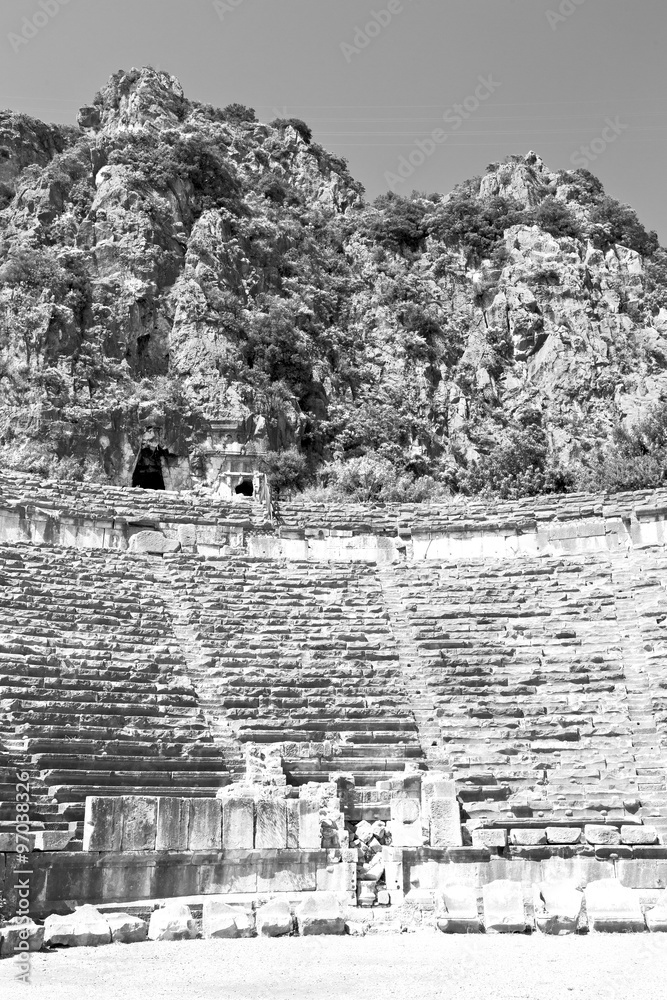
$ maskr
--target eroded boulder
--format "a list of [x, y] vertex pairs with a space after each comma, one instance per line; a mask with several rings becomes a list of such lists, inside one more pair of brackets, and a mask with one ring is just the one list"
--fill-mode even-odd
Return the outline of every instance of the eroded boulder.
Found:
[[202, 929], [204, 938], [220, 938], [227, 939], [252, 936], [254, 932], [254, 923], [252, 914], [238, 907], [233, 907], [219, 900], [206, 900], [203, 905], [202, 918]]

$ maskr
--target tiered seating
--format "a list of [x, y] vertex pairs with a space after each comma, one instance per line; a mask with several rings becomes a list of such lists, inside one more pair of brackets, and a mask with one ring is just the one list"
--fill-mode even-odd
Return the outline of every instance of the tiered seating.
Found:
[[251, 524], [262, 527], [269, 521], [266, 510], [259, 502], [238, 497], [233, 502], [221, 499], [203, 487], [191, 492], [180, 492], [134, 489], [86, 483], [46, 480], [39, 477], [4, 471], [0, 475], [0, 508], [10, 508], [16, 505], [34, 505], [42, 511], [89, 517], [126, 518], [166, 523]]
[[[211, 795], [230, 779], [221, 750], [213, 743], [201, 712], [148, 561], [128, 555], [23, 546], [0, 546], [0, 741], [11, 751], [8, 765], [26, 767], [33, 773], [33, 820], [53, 815], [57, 803], [61, 814], [78, 819], [87, 794]], [[4, 820], [13, 812], [6, 802], [0, 815]]]
[[299, 498], [278, 505], [278, 522], [284, 526], [303, 529], [307, 535], [338, 533], [392, 535], [400, 534], [407, 537], [411, 532], [430, 531], [434, 533], [494, 530], [499, 528], [535, 526], [547, 522], [563, 522], [593, 518], [629, 518], [638, 510], [667, 509], [667, 489], [624, 492], [612, 495], [590, 494], [547, 495], [508, 501], [491, 501], [457, 496], [448, 501], [418, 504], [380, 504], [314, 503]]
[[405, 758], [422, 756], [398, 665], [398, 656], [374, 569], [357, 565], [289, 564], [243, 560], [212, 560], [180, 555], [169, 558], [170, 577], [204, 654], [195, 680], [202, 703], [210, 714], [235, 731], [240, 741], [310, 743], [333, 741], [334, 760], [302, 758], [296, 745], [286, 764], [293, 782], [326, 779], [329, 771], [354, 771], [359, 783], [374, 783], [383, 772], [405, 767]]
[[[599, 821], [601, 815], [623, 817], [625, 804], [641, 798], [634, 738], [637, 721], [628, 694], [610, 559], [588, 555], [584, 558], [518, 560], [510, 562], [475, 561], [401, 566], [384, 572], [386, 594], [400, 627], [401, 612], [407, 628], [405, 641], [412, 643], [412, 688], [423, 738], [431, 744], [429, 757], [456, 774], [469, 814], [486, 822], [515, 825], [517, 816], [539, 817], [541, 823]], [[643, 803], [644, 815], [651, 815], [651, 802]]]

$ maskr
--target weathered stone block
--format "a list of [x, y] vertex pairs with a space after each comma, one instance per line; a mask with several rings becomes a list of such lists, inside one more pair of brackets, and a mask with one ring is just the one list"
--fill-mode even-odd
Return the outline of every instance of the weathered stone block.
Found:
[[502, 849], [507, 845], [507, 830], [499, 828], [497, 829], [478, 829], [473, 831], [472, 840], [474, 847], [485, 848], [493, 850]]
[[274, 900], [261, 907], [257, 913], [256, 920], [257, 931], [258, 935], [266, 937], [276, 937], [291, 934], [293, 927], [293, 920], [289, 905], [286, 901]]
[[460, 808], [458, 801], [455, 797], [431, 797], [429, 801], [430, 843], [433, 848], [457, 847], [462, 845], [462, 838]]
[[445, 933], [479, 933], [482, 929], [482, 924], [478, 912], [477, 899], [478, 891], [476, 887], [464, 885], [447, 885], [440, 890], [437, 899], [437, 927]]
[[563, 883], [545, 883], [534, 887], [534, 905], [535, 921], [538, 928], [542, 933], [554, 935], [574, 934], [577, 930], [584, 898], [583, 893], [571, 882]]
[[589, 844], [604, 846], [614, 846], [621, 844], [621, 838], [619, 830], [613, 826], [597, 824], [587, 824], [584, 829], [584, 835]]
[[287, 845], [287, 811], [285, 799], [261, 799], [256, 802], [255, 839], [255, 849], [285, 849]]
[[506, 880], [497, 880], [483, 886], [482, 890], [484, 903], [484, 922], [487, 933], [523, 933], [527, 928], [522, 885], [518, 882]]
[[26, 951], [34, 952], [41, 950], [44, 940], [45, 929], [30, 919], [14, 918], [0, 929], [0, 956], [4, 958], [14, 956]]
[[319, 804], [317, 801], [305, 799], [299, 799], [299, 848], [306, 850], [319, 850], [322, 843], [321, 833], [320, 812]]
[[339, 862], [317, 870], [316, 885], [318, 891], [342, 893], [355, 893], [357, 888], [357, 865], [353, 863]]
[[658, 932], [667, 933], [667, 893], [663, 892], [662, 897], [655, 906], [646, 911], [646, 922], [648, 929], [652, 932]]
[[547, 827], [546, 830], [547, 843], [557, 845], [573, 845], [581, 842], [581, 829], [576, 827]]
[[538, 828], [513, 828], [510, 832], [510, 841], [513, 845], [522, 846], [535, 846], [542, 845], [547, 843], [547, 834], [546, 829]]
[[181, 543], [176, 540], [169, 540], [162, 533], [154, 531], [147, 530], [138, 532], [131, 536], [129, 543], [129, 552], [161, 555], [167, 553], [171, 553], [179, 551], [181, 547]]
[[288, 849], [297, 849], [299, 846], [299, 799], [285, 799], [286, 811], [286, 845]]
[[155, 850], [157, 823], [157, 798], [153, 797], [131, 796], [121, 796], [122, 822], [121, 852], [139, 852]]
[[643, 826], [625, 825], [621, 827], [620, 833], [621, 843], [629, 845], [652, 845], [658, 843], [658, 835], [655, 828], [648, 825]]
[[617, 932], [640, 931], [645, 930], [645, 920], [637, 897], [631, 890], [624, 888], [617, 879], [605, 879], [587, 884], [585, 891], [586, 907], [590, 929], [596, 931], [610, 931]]
[[94, 947], [111, 943], [111, 930], [107, 921], [94, 906], [87, 904], [76, 909], [73, 913], [66, 916], [51, 915], [46, 918], [44, 926], [44, 943], [51, 946], [59, 945], [70, 947], [80, 946], [87, 947]]
[[188, 905], [172, 902], [156, 910], [151, 914], [148, 933], [148, 939], [156, 941], [168, 941], [192, 939], [197, 937], [197, 926]]
[[110, 928], [113, 942], [128, 943], [138, 943], [146, 940], [148, 933], [148, 926], [147, 922], [136, 916], [125, 913], [107, 913], [105, 918]]
[[204, 900], [202, 912], [202, 930], [204, 938], [220, 938], [225, 939], [249, 936], [247, 932], [249, 920], [246, 913], [221, 901], [213, 900]]
[[106, 851], [120, 851], [122, 834], [122, 797], [86, 797], [84, 820], [83, 843], [83, 850], [87, 852]]
[[249, 798], [228, 798], [223, 800], [223, 846], [225, 850], [250, 849], [254, 848], [254, 801]]
[[223, 841], [222, 828], [222, 804], [220, 800], [216, 799], [195, 798], [190, 801], [190, 812], [188, 842], [188, 850], [193, 851], [221, 851]]
[[157, 814], [156, 851], [183, 851], [188, 850], [190, 818], [190, 804], [192, 800], [186, 798], [166, 797], [158, 798]]
[[296, 907], [295, 913], [299, 932], [301, 936], [318, 935], [342, 935], [345, 931], [345, 923], [338, 900], [333, 895], [324, 893], [311, 895]]

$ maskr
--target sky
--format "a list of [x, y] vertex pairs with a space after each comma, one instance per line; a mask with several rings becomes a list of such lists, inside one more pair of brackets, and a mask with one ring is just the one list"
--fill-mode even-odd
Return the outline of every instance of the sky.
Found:
[[667, 137], [666, 0], [0, 0], [0, 105], [49, 121], [74, 123], [78, 107], [87, 103], [113, 72], [149, 64], [178, 76], [188, 97], [220, 106], [236, 101], [254, 108], [262, 122], [278, 117], [300, 117], [309, 123], [318, 142], [349, 161], [351, 171], [372, 198], [387, 190], [445, 192], [511, 153], [537, 152], [553, 170], [586, 166], [603, 181], [608, 194], [635, 207], [643, 223], [667, 244], [667, 200], [664, 189]]

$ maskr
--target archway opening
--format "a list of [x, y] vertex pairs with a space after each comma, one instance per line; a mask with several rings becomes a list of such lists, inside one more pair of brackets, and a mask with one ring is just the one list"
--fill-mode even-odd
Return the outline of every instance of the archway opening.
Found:
[[159, 451], [156, 449], [143, 448], [141, 452], [134, 470], [132, 482], [133, 487], [138, 487], [147, 490], [164, 490], [165, 487]]
[[254, 489], [252, 481], [248, 479], [244, 480], [236, 487], [235, 492], [238, 495], [251, 498], [254, 494]]

